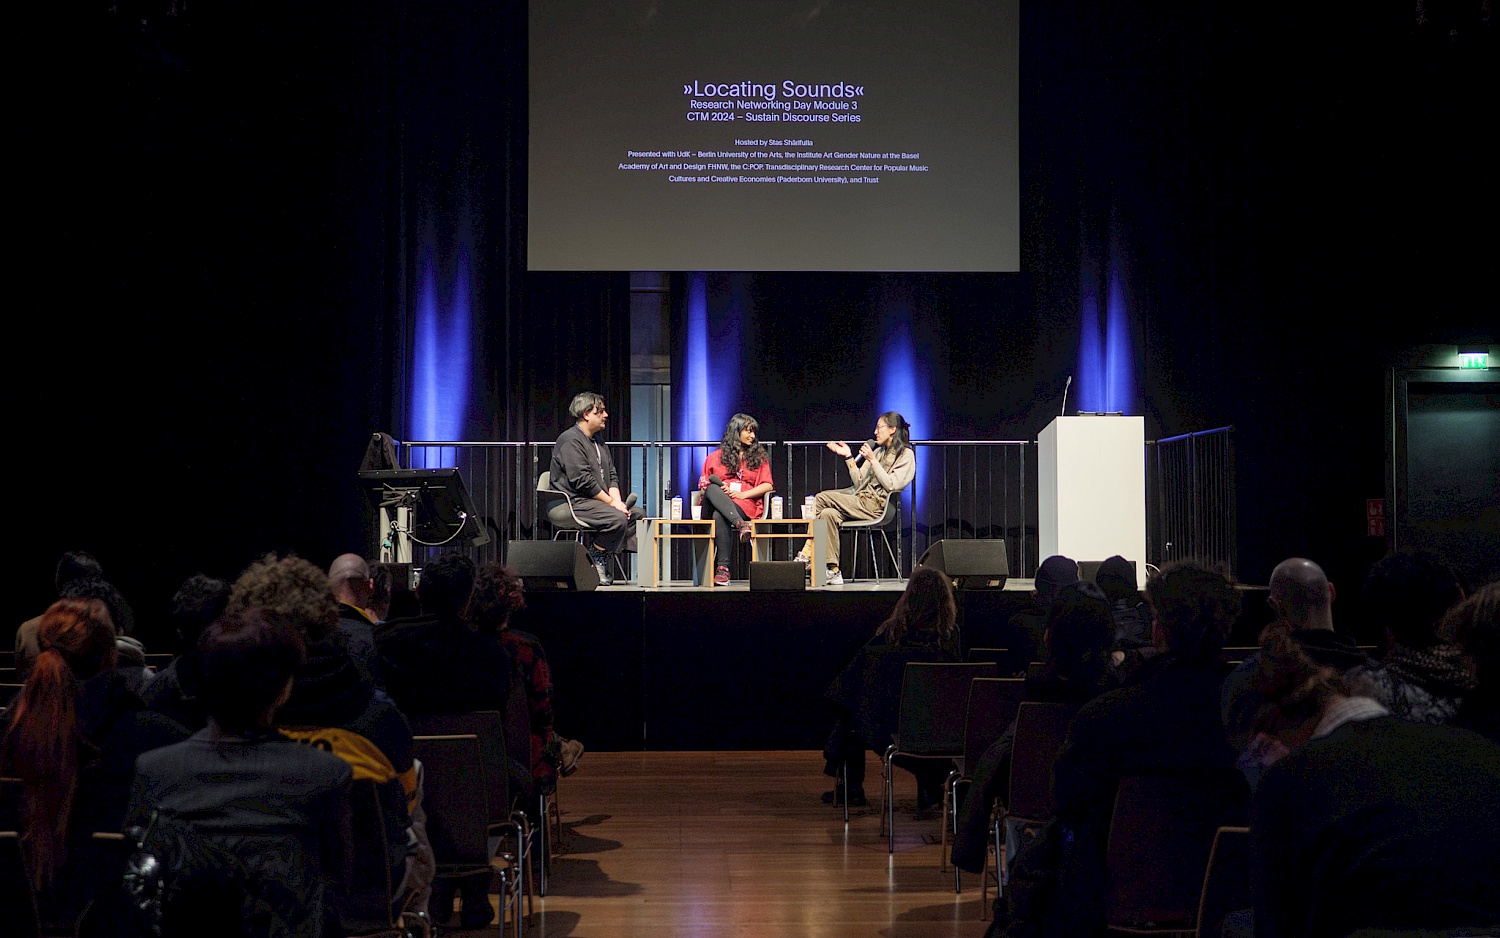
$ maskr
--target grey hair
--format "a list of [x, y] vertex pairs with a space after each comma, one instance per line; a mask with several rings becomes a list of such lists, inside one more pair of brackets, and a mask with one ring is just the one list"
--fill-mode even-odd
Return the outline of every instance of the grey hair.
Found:
[[577, 394], [572, 400], [568, 409], [569, 414], [575, 421], [579, 420], [596, 409], [604, 407], [604, 399], [600, 394], [590, 391], [585, 391]]

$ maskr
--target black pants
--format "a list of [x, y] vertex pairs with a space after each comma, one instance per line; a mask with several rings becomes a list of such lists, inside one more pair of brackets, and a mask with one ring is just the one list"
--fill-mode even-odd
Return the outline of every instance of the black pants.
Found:
[[744, 513], [723, 490], [720, 486], [710, 484], [705, 491], [701, 511], [701, 518], [716, 520], [715, 550], [716, 564], [728, 565], [733, 547], [738, 538], [736, 523], [748, 520]]

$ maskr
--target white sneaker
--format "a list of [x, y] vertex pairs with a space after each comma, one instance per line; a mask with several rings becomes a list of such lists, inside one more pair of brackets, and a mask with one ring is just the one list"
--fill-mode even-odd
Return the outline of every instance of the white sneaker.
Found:
[[805, 566], [810, 567], [811, 563], [811, 558], [804, 553], [798, 552], [793, 559], [794, 561], [802, 564]]
[[825, 579], [825, 585], [832, 586], [843, 586], [845, 582], [839, 569], [833, 569], [826, 574]]

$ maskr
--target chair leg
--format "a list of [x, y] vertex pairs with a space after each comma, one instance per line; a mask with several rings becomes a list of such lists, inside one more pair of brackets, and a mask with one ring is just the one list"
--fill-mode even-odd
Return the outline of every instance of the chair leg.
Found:
[[[939, 813], [940, 843], [941, 850], [939, 868], [940, 872], [947, 872], [947, 850], [950, 813], [956, 816], [956, 788], [961, 774], [955, 769], [950, 771], [944, 783], [943, 800]], [[955, 864], [956, 893], [961, 891], [957, 883], [958, 871]]]
[[895, 766], [891, 761], [895, 756], [895, 746], [888, 746], [885, 750], [885, 763], [882, 770], [885, 775], [885, 819], [885, 851], [894, 854], [895, 850], [895, 782], [894, 778]]
[[872, 530], [867, 532], [869, 543], [869, 547], [872, 564], [872, 570], [877, 584], [882, 583], [879, 568], [879, 561], [878, 554], [875, 549], [874, 531]]
[[843, 798], [843, 819], [846, 827], [850, 820], [849, 807], [848, 760], [846, 756], [841, 764], [839, 777], [836, 782], [836, 786], [841, 786]]
[[[889, 535], [882, 529], [880, 533], [887, 549], [888, 555], [892, 561], [894, 572], [894, 579], [901, 580], [902, 572], [900, 562], [894, 550], [891, 545]], [[874, 541], [872, 532], [871, 547], [872, 556], [875, 552]]]
[[545, 897], [547, 893], [551, 861], [550, 831], [548, 813], [552, 799], [547, 792], [542, 791], [538, 793], [539, 825], [535, 832], [537, 837], [537, 847], [536, 851], [538, 858], [535, 877], [538, 895]]

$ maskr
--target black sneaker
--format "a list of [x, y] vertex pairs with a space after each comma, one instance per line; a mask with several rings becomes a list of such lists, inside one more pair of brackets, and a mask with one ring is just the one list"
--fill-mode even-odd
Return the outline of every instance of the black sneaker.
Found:
[[[851, 786], [849, 792], [849, 806], [854, 807], [862, 807], [867, 806], [868, 802], [862, 787]], [[841, 787], [837, 787], [832, 791], [824, 792], [822, 796], [823, 803], [833, 805], [841, 805], [843, 800], [842, 796], [843, 792]]]
[[596, 553], [590, 552], [590, 559], [596, 570], [600, 585], [605, 586], [614, 586], [614, 578], [611, 571], [610, 557], [608, 553], [600, 552]]

